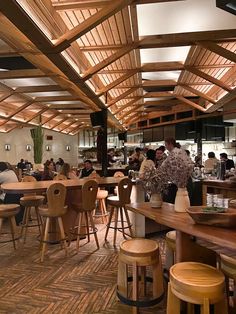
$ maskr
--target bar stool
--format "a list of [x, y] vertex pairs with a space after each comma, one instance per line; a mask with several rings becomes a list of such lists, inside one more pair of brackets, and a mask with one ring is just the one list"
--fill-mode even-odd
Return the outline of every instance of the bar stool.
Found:
[[13, 239], [9, 240], [1, 241], [0, 243], [13, 242], [13, 246], [15, 250], [16, 248], [15, 240], [17, 240], [20, 238], [18, 236], [16, 239], [15, 234], [15, 228], [16, 224], [15, 219], [15, 215], [19, 214], [20, 208], [19, 204], [3, 204], [1, 205], [0, 206], [0, 233], [1, 233], [3, 221], [6, 217], [8, 220], [10, 225], [12, 238]]
[[193, 313], [193, 304], [199, 304], [201, 308], [201, 314], [210, 314], [210, 304], [214, 304], [214, 314], [227, 314], [228, 312], [226, 300], [224, 293], [225, 289], [225, 284], [224, 275], [220, 271], [213, 267], [205, 264], [193, 262], [183, 262], [173, 265], [170, 269], [170, 281], [168, 285], [167, 310], [167, 314], [180, 314], [180, 300], [188, 302], [188, 311]]
[[232, 258], [222, 254], [220, 254], [220, 269], [223, 273], [225, 275], [226, 287], [226, 291], [227, 295], [228, 307], [230, 304], [230, 291], [229, 279], [233, 279], [234, 283], [233, 305], [235, 308], [236, 306], [236, 259]]
[[165, 262], [165, 269], [169, 270], [171, 266], [175, 263], [176, 243], [176, 231], [174, 230], [167, 232], [165, 238], [166, 247]]
[[59, 180], [67, 180], [68, 179], [65, 175], [59, 174], [57, 174], [53, 179], [54, 181]]
[[[126, 210], [125, 205], [130, 203], [130, 198], [132, 186], [132, 183], [130, 179], [126, 178], [124, 178], [119, 182], [118, 187], [118, 195], [116, 196], [111, 196], [107, 198], [107, 204], [111, 206], [111, 209], [107, 226], [105, 237], [105, 241], [107, 241], [107, 237], [108, 235], [109, 229], [114, 229], [113, 245], [115, 246], [116, 242], [117, 230], [121, 232], [122, 232], [124, 239], [127, 234], [125, 233], [125, 229], [129, 229], [130, 234], [129, 236], [133, 237], [133, 233], [131, 227], [132, 226], [129, 217], [127, 209]], [[114, 227], [111, 223], [113, 216], [114, 214]], [[125, 214], [126, 220], [127, 221], [124, 221], [123, 214]], [[119, 213], [120, 215], [120, 221], [118, 220], [119, 218]], [[118, 221], [121, 225], [118, 226]]]
[[50, 222], [55, 218], [58, 223], [61, 238], [58, 240], [64, 244], [65, 253], [67, 254], [67, 246], [63, 224], [62, 220], [62, 216], [66, 214], [67, 210], [67, 206], [65, 206], [66, 192], [66, 187], [61, 183], [52, 183], [48, 188], [46, 193], [48, 204], [47, 206], [40, 206], [38, 210], [40, 215], [41, 216], [46, 218], [44, 226], [43, 238], [42, 243], [41, 257], [40, 259], [43, 263], [46, 246], [48, 242], [48, 238]]
[[[22, 197], [20, 199], [20, 203], [25, 209], [23, 218], [21, 226], [21, 236], [24, 240], [23, 243], [27, 242], [26, 241], [27, 232], [29, 227], [33, 227], [38, 226], [40, 238], [42, 233], [41, 230], [42, 221], [40, 216], [39, 215], [38, 211], [38, 207], [42, 205], [44, 201], [44, 196], [38, 195], [37, 196], [35, 192], [31, 194], [26, 194]], [[32, 206], [35, 210], [36, 218], [38, 222], [34, 224], [30, 224], [31, 210]], [[34, 182], [37, 180], [32, 176], [24, 176], [26, 177], [22, 178], [22, 182]]]
[[[158, 243], [154, 240], [139, 238], [133, 238], [135, 239], [126, 240], [121, 243], [118, 258], [118, 274], [117, 295], [121, 302], [134, 307], [150, 307], [160, 302], [164, 296], [163, 279], [161, 260]], [[147, 294], [148, 289], [146, 283], [151, 281], [152, 285], [152, 294]], [[152, 277], [147, 277], [146, 274], [147, 268], [151, 268], [152, 272]], [[132, 276], [128, 277], [128, 266], [130, 265], [132, 269]], [[132, 297], [129, 299], [130, 291], [132, 289]], [[130, 281], [132, 285], [128, 285]]]
[[[88, 242], [90, 242], [90, 234], [93, 234], [96, 242], [97, 247], [99, 250], [99, 244], [97, 236], [97, 229], [94, 224], [92, 212], [95, 210], [97, 193], [98, 189], [98, 183], [94, 180], [90, 180], [83, 184], [82, 189], [82, 202], [83, 203], [73, 204], [73, 209], [77, 212], [77, 216], [75, 220], [76, 223], [78, 220], [78, 226], [73, 226], [71, 233], [73, 235], [77, 235], [77, 241], [76, 246], [78, 252], [79, 248], [80, 238], [86, 236], [88, 237]], [[86, 231], [82, 232], [82, 227], [86, 227], [85, 228]], [[83, 220], [86, 226], [82, 226], [82, 225]], [[70, 237], [69, 241], [69, 245], [70, 245], [71, 239]], [[77, 229], [77, 233], [73, 230]], [[84, 216], [84, 221], [83, 219]], [[90, 226], [89, 224], [90, 221]]]
[[[119, 171], [116, 171], [113, 176], [114, 177], [116, 178], [123, 177], [125, 176], [123, 172]], [[117, 195], [118, 195], [118, 189], [117, 185], [114, 189], [114, 194]]]

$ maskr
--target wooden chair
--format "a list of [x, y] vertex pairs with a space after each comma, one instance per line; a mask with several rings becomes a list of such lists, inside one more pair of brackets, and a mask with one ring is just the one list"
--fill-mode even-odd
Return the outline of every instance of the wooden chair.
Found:
[[201, 308], [201, 314], [210, 314], [210, 304], [214, 304], [214, 314], [227, 314], [228, 312], [226, 299], [224, 294], [225, 288], [225, 281], [224, 276], [220, 271], [213, 267], [205, 264], [193, 262], [183, 262], [173, 265], [170, 269], [170, 281], [168, 285], [167, 310], [167, 314], [180, 314], [180, 300], [184, 301], [188, 303], [188, 313], [193, 313], [193, 304], [199, 304]]
[[[74, 226], [72, 229], [71, 234], [76, 234], [77, 236], [77, 241], [76, 245], [78, 251], [79, 250], [80, 238], [86, 236], [88, 237], [88, 242], [90, 242], [90, 234], [94, 234], [95, 239], [98, 250], [99, 248], [99, 244], [97, 236], [97, 229], [94, 224], [92, 212], [95, 210], [97, 193], [98, 191], [98, 183], [94, 180], [90, 180], [83, 184], [82, 189], [82, 203], [78, 204], [74, 204], [74, 209], [77, 213], [77, 218], [76, 216], [75, 222], [79, 221], [78, 222], [78, 226]], [[82, 224], [83, 220], [85, 224], [85, 230], [86, 231], [82, 232]], [[75, 229], [77, 229], [77, 233], [75, 233]], [[83, 219], [84, 216], [84, 221]], [[69, 243], [70, 245], [70, 240]]]
[[[22, 197], [20, 199], [20, 203], [24, 208], [25, 206], [24, 214], [21, 226], [21, 237], [23, 237], [23, 243], [27, 242], [26, 241], [27, 232], [29, 227], [33, 227], [38, 226], [40, 238], [42, 233], [41, 229], [42, 223], [41, 217], [39, 215], [38, 211], [38, 207], [42, 205], [44, 201], [44, 196], [40, 195], [36, 195], [36, 193], [29, 193], [31, 194], [26, 194]], [[22, 182], [34, 182], [37, 180], [32, 176], [26, 176], [22, 178]], [[36, 217], [37, 223], [30, 223], [31, 217], [31, 208], [34, 208]]]
[[62, 220], [62, 216], [66, 214], [67, 210], [67, 206], [65, 205], [66, 193], [66, 187], [61, 183], [52, 183], [47, 190], [46, 194], [48, 203], [46, 207], [39, 207], [39, 215], [46, 218], [44, 228], [42, 244], [41, 257], [41, 262], [43, 262], [46, 248], [46, 244], [48, 243], [48, 236], [50, 223], [54, 218], [58, 223], [61, 238], [58, 240], [64, 244], [65, 253], [67, 254], [67, 246], [64, 229]]
[[[118, 177], [124, 177], [125, 176], [123, 172], [119, 171], [116, 171], [113, 176], [113, 177], [117, 178]], [[114, 194], [117, 195], [118, 195], [118, 189], [117, 185], [114, 189]]]
[[[98, 204], [97, 208], [95, 208], [94, 216], [95, 218], [99, 218], [101, 217], [104, 224], [108, 223], [107, 222], [107, 217], [108, 215], [106, 205], [106, 199], [108, 196], [108, 191], [104, 190], [105, 189], [98, 188], [97, 195], [96, 199]], [[88, 177], [95, 179], [100, 177], [100, 175], [98, 173], [94, 172]]]
[[15, 236], [16, 232], [15, 231], [16, 227], [15, 216], [19, 213], [20, 209], [20, 208], [19, 204], [4, 204], [0, 205], [0, 234], [2, 230], [2, 228], [3, 220], [7, 218], [9, 222], [11, 230], [11, 234], [12, 238], [13, 239], [0, 241], [0, 243], [13, 242], [13, 246], [15, 250], [16, 249], [16, 245], [15, 241], [20, 238], [18, 237], [17, 239]]
[[232, 304], [236, 311], [236, 259], [230, 257], [222, 254], [220, 256], [220, 269], [223, 273], [225, 275], [226, 287], [227, 298], [228, 304], [228, 309], [230, 305], [230, 286], [229, 281], [231, 278], [234, 282], [234, 283], [233, 304]]
[[65, 175], [59, 174], [58, 174], [52, 179], [55, 180], [68, 180], [68, 179]]
[[[160, 302], [164, 295], [163, 277], [160, 253], [157, 241], [140, 238], [133, 238], [135, 239], [126, 240], [121, 243], [118, 258], [118, 272], [117, 295], [121, 302], [136, 307], [150, 307]], [[132, 276], [128, 277], [128, 266], [131, 266], [132, 270]], [[148, 274], [152, 272], [152, 277], [145, 276], [149, 268]], [[151, 289], [147, 286], [147, 282], [151, 283]]]
[[[129, 236], [133, 237], [133, 233], [131, 228], [131, 224], [128, 213], [127, 208], [126, 210], [125, 205], [130, 203], [130, 198], [132, 186], [132, 183], [130, 179], [126, 178], [124, 178], [119, 182], [118, 187], [118, 196], [111, 196], [107, 198], [107, 204], [111, 206], [111, 209], [107, 226], [105, 237], [105, 241], [107, 241], [107, 239], [108, 233], [110, 228], [115, 230], [114, 231], [113, 244], [115, 247], [116, 243], [117, 230], [121, 232], [122, 232], [124, 239], [127, 234], [125, 232], [126, 229], [129, 229], [130, 234]], [[114, 214], [114, 225], [115, 226], [111, 225], [112, 220]], [[124, 221], [124, 214], [126, 218], [126, 221]], [[118, 220], [120, 215], [120, 221]], [[119, 221], [120, 225], [117, 225]]]

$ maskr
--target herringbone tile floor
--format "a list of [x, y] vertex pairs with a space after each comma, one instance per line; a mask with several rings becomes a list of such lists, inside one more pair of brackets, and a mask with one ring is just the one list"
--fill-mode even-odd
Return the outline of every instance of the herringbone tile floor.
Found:
[[[31, 228], [24, 246], [21, 240], [15, 252], [13, 248], [12, 243], [0, 244], [0, 314], [13, 313], [30, 313], [34, 314], [43, 313], [72, 313], [87, 314], [132, 313], [132, 308], [122, 304], [116, 299], [117, 263], [117, 250], [112, 245], [112, 232], [110, 236], [111, 243], [105, 244], [104, 240], [105, 226], [102, 224], [98, 224], [100, 249], [96, 250], [95, 242], [92, 237], [91, 242], [81, 241], [81, 247], [79, 253], [76, 252], [74, 242], [69, 248], [69, 255], [65, 257], [64, 251], [60, 249], [60, 245], [51, 245], [43, 263], [39, 261], [39, 243], [36, 238], [37, 234], [37, 228]], [[161, 314], [165, 314], [165, 300], [161, 303], [154, 307], [140, 310], [140, 313], [150, 314], [152, 313]], [[158, 239], [163, 252], [163, 238]], [[119, 234], [117, 244], [123, 239]], [[1, 235], [1, 239], [5, 237]]]

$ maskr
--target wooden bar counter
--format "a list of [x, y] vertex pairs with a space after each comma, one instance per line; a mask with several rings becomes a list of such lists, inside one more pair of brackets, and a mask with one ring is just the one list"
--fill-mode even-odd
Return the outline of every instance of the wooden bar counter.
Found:
[[[178, 213], [174, 211], [174, 205], [166, 203], [165, 202], [161, 208], [152, 208], [150, 203], [133, 203], [126, 206], [128, 210], [130, 210], [136, 213], [141, 214], [163, 225], [176, 229], [177, 233], [176, 246], [177, 246], [176, 255], [177, 262], [184, 261], [195, 261], [206, 262], [210, 264], [215, 264], [215, 254], [213, 254], [213, 250], [217, 252], [221, 250], [233, 257], [236, 258], [236, 230], [197, 224], [196, 225], [188, 213]], [[200, 246], [195, 240], [195, 238], [205, 241], [210, 245], [210, 251], [207, 244], [207, 248]]]
[[216, 180], [205, 180], [203, 181], [202, 196], [203, 205], [206, 205], [206, 197], [207, 193], [218, 194], [222, 194], [224, 198], [235, 198], [236, 200], [236, 183], [235, 181], [225, 180], [224, 181], [214, 179]]

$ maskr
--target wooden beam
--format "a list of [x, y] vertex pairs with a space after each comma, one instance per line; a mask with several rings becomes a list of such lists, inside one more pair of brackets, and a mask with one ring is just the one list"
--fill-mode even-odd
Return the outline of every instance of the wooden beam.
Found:
[[139, 96], [129, 102], [127, 104], [123, 105], [114, 112], [112, 113], [115, 115], [122, 111], [126, 108], [127, 108], [139, 100], [143, 98], [143, 96]]
[[173, 80], [150, 80], [148, 81], [144, 81], [142, 85], [144, 86], [142, 87], [147, 87], [164, 86], [176, 86], [177, 84], [177, 82]]
[[[137, 47], [137, 44], [129, 44], [131, 45], [127, 45], [123, 48], [119, 50], [110, 56], [106, 59], [100, 62], [86, 71], [82, 76], [84, 81], [85, 81], [91, 78], [94, 74], [98, 72], [102, 69], [106, 67], [131, 51]], [[137, 73], [137, 70], [136, 71]]]
[[34, 100], [34, 102], [47, 102], [51, 103], [49, 102], [62, 101], [81, 101], [81, 97], [80, 99], [79, 96], [70, 95], [68, 95], [63, 96], [46, 96], [36, 97]]
[[109, 102], [107, 108], [108, 108], [115, 104], [121, 100], [125, 98], [129, 95], [136, 91], [138, 88], [139, 87], [134, 87], [130, 89], [129, 89], [117, 97], [113, 99], [110, 101]]
[[5, 93], [4, 92], [2, 96], [0, 96], [0, 102], [4, 101], [5, 100], [14, 94], [14, 93], [13, 89], [12, 91], [9, 91]]
[[25, 103], [25, 104], [21, 106], [11, 114], [9, 116], [5, 117], [6, 120], [1, 123], [0, 126], [4, 125], [5, 124], [13, 118], [14, 116], [28, 107], [35, 101], [31, 100]]
[[225, 42], [231, 40], [235, 40], [236, 34], [236, 29], [229, 29], [227, 30], [204, 31], [196, 32], [177, 33], [169, 34], [155, 35], [145, 36], [140, 38], [139, 48], [141, 49], [154, 48], [169, 47], [188, 46], [195, 45], [196, 42], [209, 41], [219, 42], [223, 41]]
[[75, 123], [77, 122], [73, 120], [73, 121], [68, 124], [62, 128], [61, 127], [60, 132], [64, 131], [65, 130]]
[[233, 52], [220, 46], [213, 42], [207, 42], [204, 41], [200, 42], [196, 42], [196, 44], [213, 52], [235, 63], [236, 63], [236, 56], [235, 52]]
[[64, 117], [66, 118], [63, 118], [58, 122], [48, 129], [52, 130], [53, 129], [64, 122], [64, 121], [68, 120], [68, 117]]
[[59, 38], [53, 41], [57, 51], [60, 52], [65, 49], [69, 47], [72, 42], [81, 37], [92, 29], [106, 20], [111, 16], [112, 16], [133, 2], [133, 0], [114, 0], [110, 2], [105, 6], [105, 7], [97, 12], [80, 24], [75, 27], [64, 34]]
[[25, 78], [33, 78], [42, 77], [46, 77], [47, 75], [40, 70], [38, 69], [26, 69], [24, 70], [14, 70], [4, 71], [0, 71], [0, 79], [8, 79]]
[[231, 92], [227, 94], [217, 101], [214, 105], [210, 106], [208, 106], [206, 112], [209, 113], [210, 113], [217, 110], [222, 107], [229, 102], [235, 99], [236, 99], [236, 88], [234, 88]]
[[201, 92], [195, 89], [190, 86], [188, 86], [184, 84], [179, 84], [179, 87], [180, 85], [183, 89], [187, 90], [193, 94], [194, 94], [208, 101], [213, 104], [214, 104], [217, 102], [212, 98], [208, 96], [208, 95]]
[[16, 93], [31, 93], [42, 92], [59, 91], [64, 91], [65, 89], [58, 85], [42, 85], [40, 86], [29, 86], [17, 87], [15, 90]]
[[[116, 86], [125, 81], [132, 76], [136, 74], [137, 74], [137, 70], [131, 70], [133, 71], [129, 71], [122, 76], [116, 80], [112, 82], [103, 88], [101, 89], [97, 92], [97, 96], [99, 97], [106, 93], [111, 89], [112, 89]], [[133, 86], [136, 87], [138, 86]]]
[[229, 92], [231, 91], [231, 90], [230, 86], [229, 86], [220, 80], [217, 79], [209, 75], [204, 72], [199, 70], [192, 66], [187, 66], [186, 64], [185, 69], [188, 71], [214, 84]]
[[141, 72], [150, 72], [167, 71], [172, 71], [183, 70], [184, 68], [184, 64], [178, 61], [173, 61], [171, 62], [163, 62], [147, 63], [143, 64], [141, 68]]
[[144, 98], [152, 98], [167, 97], [174, 97], [174, 96], [172, 92], [149, 92], [145, 94], [144, 93]]
[[49, 110], [49, 108], [47, 107], [45, 107], [43, 108], [33, 115], [33, 116], [26, 120], [27, 123], [33, 120], [45, 112]]
[[44, 125], [50, 121], [52, 120], [59, 115], [60, 115], [60, 112], [57, 112], [55, 113], [51, 116], [46, 119], [41, 125], [43, 126]]
[[194, 108], [200, 110], [198, 111], [206, 112], [206, 109], [203, 107], [193, 102], [188, 99], [184, 98], [186, 97], [180, 96], [176, 96], [176, 98], [189, 105]]

